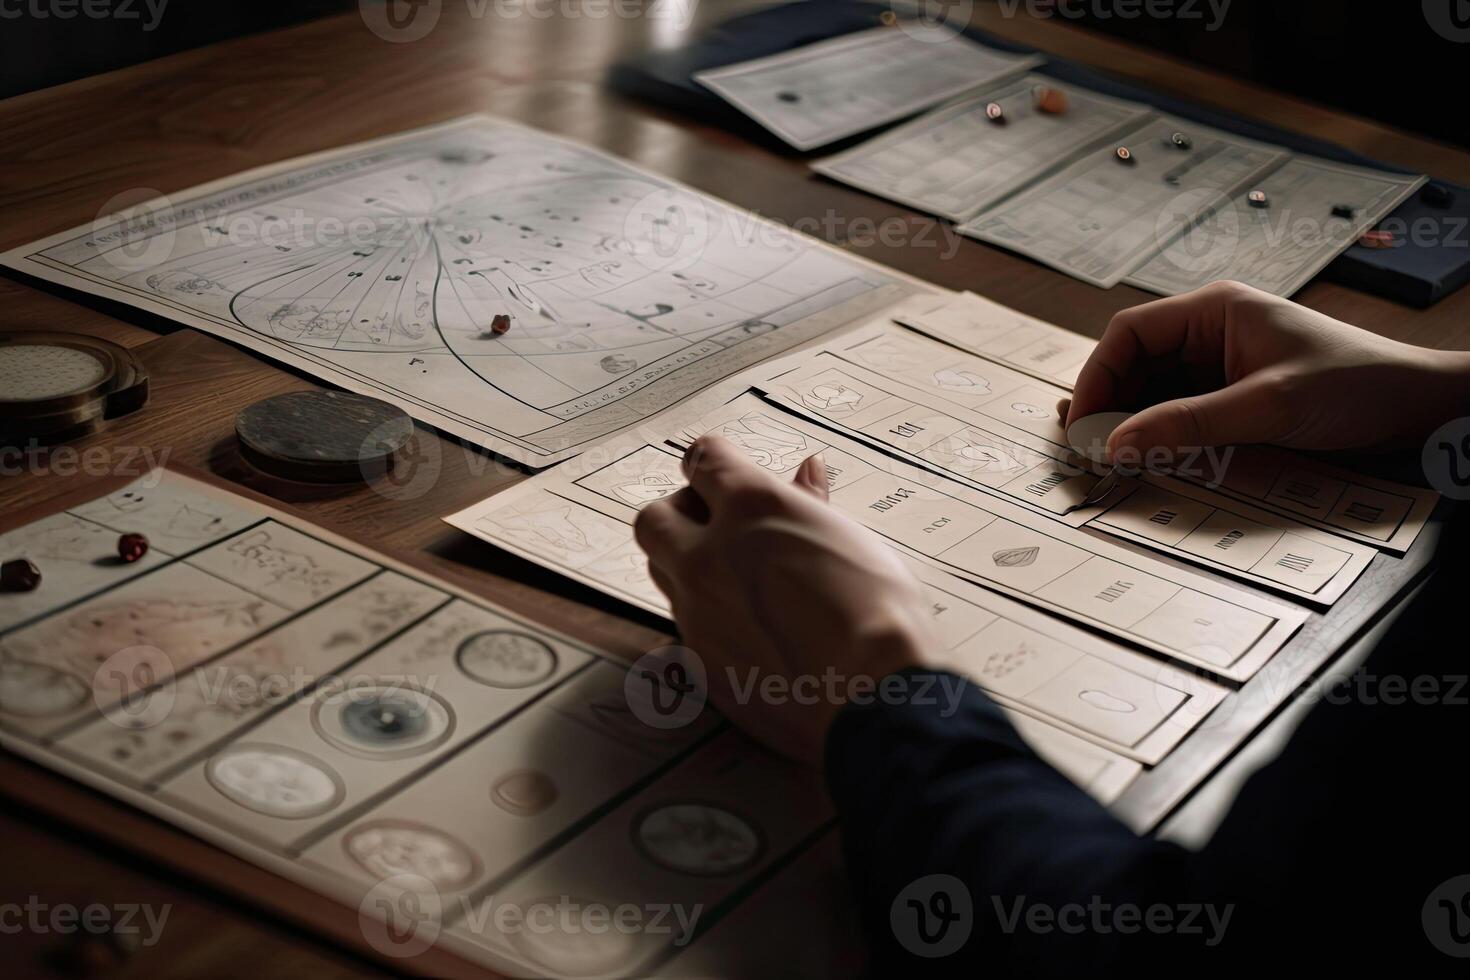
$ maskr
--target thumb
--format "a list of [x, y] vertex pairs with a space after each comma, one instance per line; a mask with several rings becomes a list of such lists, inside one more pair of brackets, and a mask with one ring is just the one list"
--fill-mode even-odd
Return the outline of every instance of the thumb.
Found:
[[1113, 433], [1108, 443], [1108, 454], [1113, 463], [1138, 468], [1149, 468], [1144, 465], [1165, 466], [1198, 449], [1237, 444], [1269, 442], [1279, 438], [1285, 430], [1280, 419], [1268, 408], [1273, 402], [1266, 390], [1266, 380], [1249, 378], [1215, 391], [1156, 404], [1137, 413]]

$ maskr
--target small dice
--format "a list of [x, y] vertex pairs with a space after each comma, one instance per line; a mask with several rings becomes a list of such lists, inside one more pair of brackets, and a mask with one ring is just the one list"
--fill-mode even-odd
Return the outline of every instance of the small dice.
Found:
[[500, 336], [505, 334], [509, 331], [511, 324], [511, 319], [509, 315], [505, 314], [498, 314], [493, 316], [491, 326], [492, 333], [496, 336]]
[[118, 540], [117, 551], [119, 558], [126, 563], [133, 563], [139, 560], [147, 554], [149, 547], [149, 542], [144, 535], [136, 533], [128, 533], [120, 536]]
[[11, 592], [29, 592], [38, 587], [42, 577], [39, 568], [28, 559], [14, 559], [0, 564], [0, 590]]

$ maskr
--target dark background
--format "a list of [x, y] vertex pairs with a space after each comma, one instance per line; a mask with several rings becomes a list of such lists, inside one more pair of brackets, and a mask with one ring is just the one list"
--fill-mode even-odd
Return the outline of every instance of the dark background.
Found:
[[[1439, 4], [1470, 31], [1470, 0], [1231, 0], [1216, 30], [1208, 0], [977, 0], [1023, 16], [1046, 15], [1135, 42], [1306, 98], [1458, 145], [1470, 145], [1470, 115], [1465, 102], [1470, 43], [1456, 43], [1437, 34], [1426, 19], [1425, 5]], [[13, 95], [243, 34], [274, 29], [330, 13], [356, 10], [358, 0], [169, 0], [154, 30], [142, 30], [149, 17], [145, 0], [127, 0], [139, 17], [129, 20], [19, 16], [35, 2], [47, 7], [59, 0], [0, 0], [0, 97]], [[1146, 10], [1148, 3], [1170, 3], [1177, 12], [1188, 6], [1194, 17], [1125, 16], [1125, 12]]]

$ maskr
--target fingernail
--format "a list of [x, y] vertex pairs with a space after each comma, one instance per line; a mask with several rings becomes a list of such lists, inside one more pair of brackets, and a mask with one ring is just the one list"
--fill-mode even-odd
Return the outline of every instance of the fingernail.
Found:
[[1115, 432], [1107, 448], [1109, 463], [1125, 471], [1138, 472], [1160, 468], [1172, 461], [1173, 453], [1166, 447], [1151, 444], [1143, 429], [1130, 429]]

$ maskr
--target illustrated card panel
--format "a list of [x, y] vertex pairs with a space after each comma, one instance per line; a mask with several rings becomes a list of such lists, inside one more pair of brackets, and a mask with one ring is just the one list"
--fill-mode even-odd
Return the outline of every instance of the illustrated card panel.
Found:
[[1233, 193], [1282, 164], [1288, 155], [1280, 149], [1179, 120], [1161, 118], [1143, 122], [1132, 131], [1118, 135], [1118, 143], [1089, 151], [1061, 171], [1033, 183], [958, 227], [965, 234], [1028, 256], [1093, 285], [1106, 289], [1118, 283]]
[[[844, 152], [812, 164], [815, 171], [878, 195], [955, 221], [963, 221], [1113, 133], [1132, 126], [1149, 113], [1146, 107], [1116, 101], [1033, 74], [994, 87], [933, 111]], [[1068, 101], [1067, 112], [1044, 112], [1040, 92], [1052, 88]]]
[[[1125, 280], [1131, 285], [1167, 296], [1187, 292], [1217, 280], [1239, 281], [1282, 297], [1292, 295], [1426, 182], [1423, 175], [1398, 174], [1298, 156], [1233, 197], [1180, 236]], [[1264, 206], [1249, 201], [1251, 190], [1265, 194]]]
[[[454, 932], [520, 962], [523, 970], [602, 977], [640, 975], [677, 948], [671, 944], [725, 913], [740, 889], [805, 848], [832, 820], [830, 804], [816, 772], [779, 759], [750, 752], [732, 733], [720, 736], [597, 821], [569, 845], [484, 897], [450, 928]], [[685, 911], [671, 916], [672, 936], [654, 930], [606, 932], [595, 937], [574, 928], [510, 929], [494, 912], [497, 905], [526, 908], [553, 902], [560, 896], [602, 907], [660, 908]]]
[[905, 310], [894, 317], [897, 321], [908, 327], [997, 363], [1071, 390], [1078, 373], [1096, 346], [1096, 341], [1019, 312], [968, 291], [929, 311]]

